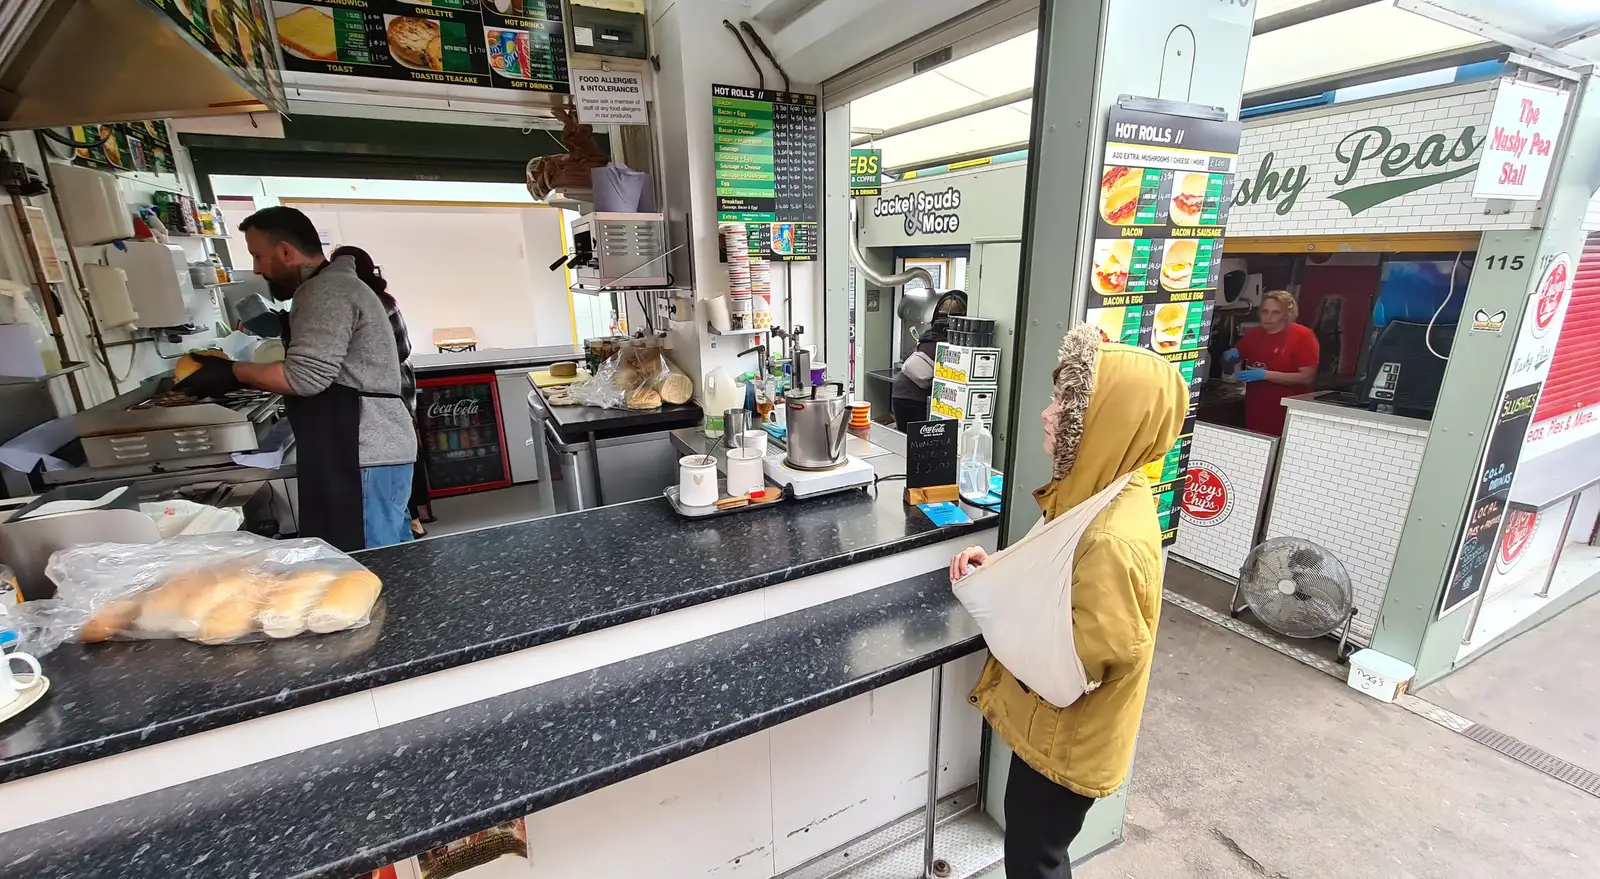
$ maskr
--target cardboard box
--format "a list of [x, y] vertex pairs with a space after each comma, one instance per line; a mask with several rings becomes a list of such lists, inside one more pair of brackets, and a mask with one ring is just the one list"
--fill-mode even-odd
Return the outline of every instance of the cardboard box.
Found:
[[977, 418], [992, 418], [996, 410], [997, 386], [993, 384], [969, 384], [935, 378], [932, 384], [929, 406], [932, 417], [965, 421]]
[[993, 384], [998, 382], [1000, 353], [998, 348], [976, 348], [940, 343], [936, 346], [935, 361], [935, 378], [969, 384]]

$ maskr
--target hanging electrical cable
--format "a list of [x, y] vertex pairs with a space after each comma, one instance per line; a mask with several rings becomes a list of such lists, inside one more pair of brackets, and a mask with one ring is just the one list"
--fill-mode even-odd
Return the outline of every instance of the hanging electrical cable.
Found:
[[791, 90], [790, 79], [786, 72], [765, 43], [763, 39], [748, 21], [741, 21], [740, 27], [772, 65], [784, 82], [784, 88], [786, 92]]
[[764, 73], [750, 48], [737, 28], [729, 20], [725, 19], [721, 22], [736, 38], [758, 76], [758, 87], [764, 89], [765, 85]]

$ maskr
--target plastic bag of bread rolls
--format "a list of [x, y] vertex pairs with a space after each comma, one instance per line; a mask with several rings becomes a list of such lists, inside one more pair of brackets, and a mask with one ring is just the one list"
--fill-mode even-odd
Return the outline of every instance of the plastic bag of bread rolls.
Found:
[[22, 603], [15, 611], [23, 641], [36, 656], [68, 641], [88, 642], [181, 638], [203, 644], [216, 645], [327, 634], [368, 625], [381, 590], [380, 580], [356, 560], [316, 538], [279, 541], [239, 532], [172, 537], [154, 544], [86, 544], [55, 552], [45, 571], [58, 586], [57, 598]]

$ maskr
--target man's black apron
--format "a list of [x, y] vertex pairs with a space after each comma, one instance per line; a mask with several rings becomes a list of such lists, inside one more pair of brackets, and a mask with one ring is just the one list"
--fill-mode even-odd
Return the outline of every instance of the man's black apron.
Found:
[[[320, 393], [309, 397], [287, 396], [284, 405], [296, 439], [299, 536], [321, 538], [341, 551], [350, 552], [365, 548], [363, 489], [359, 454], [362, 398], [400, 398], [398, 394], [362, 392], [336, 382]], [[287, 347], [291, 337], [286, 327], [283, 339]]]

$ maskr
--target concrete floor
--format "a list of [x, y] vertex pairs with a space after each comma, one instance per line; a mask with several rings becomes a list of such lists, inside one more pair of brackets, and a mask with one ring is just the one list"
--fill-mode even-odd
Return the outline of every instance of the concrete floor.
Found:
[[1074, 872], [1088, 879], [1218, 879], [1265, 876], [1298, 879], [1499, 879], [1510, 876], [1592, 879], [1600, 862], [1600, 801], [1413, 715], [1357, 694], [1341, 682], [1172, 607], [1163, 614], [1152, 686], [1142, 729], [1123, 844], [1090, 860]]
[[506, 488], [438, 499], [431, 502], [436, 521], [425, 526], [431, 538], [553, 515], [556, 511], [549, 483], [539, 482], [514, 485]]
[[1473, 660], [1450, 676], [1418, 693], [1420, 697], [1591, 771], [1600, 773], [1600, 596], [1594, 596]]

